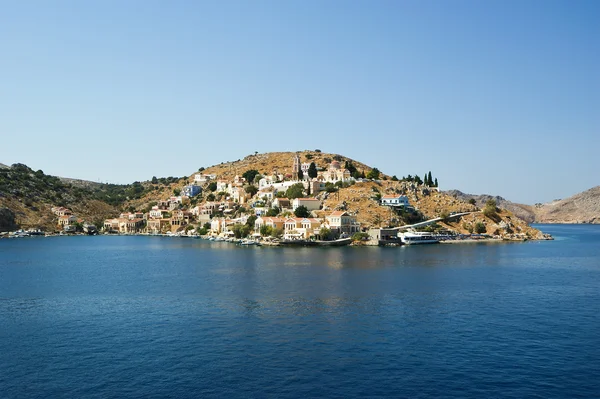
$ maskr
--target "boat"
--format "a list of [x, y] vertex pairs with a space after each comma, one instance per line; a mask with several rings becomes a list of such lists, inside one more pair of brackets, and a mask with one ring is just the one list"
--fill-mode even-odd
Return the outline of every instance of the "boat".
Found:
[[250, 239], [244, 239], [239, 242], [239, 244], [244, 246], [255, 245], [259, 246], [261, 245], [259, 241]]
[[283, 246], [316, 246], [317, 242], [312, 240], [296, 239], [289, 240], [291, 239], [289, 239], [279, 240], [279, 244]]
[[428, 244], [432, 244], [439, 243], [439, 239], [430, 233], [426, 232], [407, 232], [400, 235], [402, 243], [406, 245]]
[[317, 240], [316, 242], [318, 246], [346, 246], [352, 243], [352, 238], [342, 238], [340, 239], [329, 241], [323, 241]]
[[278, 244], [285, 246], [344, 246], [348, 245], [352, 242], [352, 238], [343, 238], [339, 239], [330, 241], [312, 240], [304, 240], [300, 239], [292, 240], [281, 240]]

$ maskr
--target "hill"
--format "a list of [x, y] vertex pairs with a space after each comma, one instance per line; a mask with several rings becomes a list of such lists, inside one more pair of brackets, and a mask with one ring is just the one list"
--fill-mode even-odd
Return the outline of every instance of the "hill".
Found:
[[498, 196], [465, 194], [457, 190], [446, 191], [447, 194], [464, 201], [475, 200], [477, 205], [481, 207], [490, 199], [494, 199], [497, 203], [499, 207], [509, 210], [520, 218], [530, 223], [592, 223], [596, 224], [600, 223], [600, 185], [572, 196], [566, 199], [556, 200], [551, 203], [530, 205], [515, 203]]
[[[469, 233], [478, 222], [487, 227], [486, 231], [491, 234], [497, 231], [503, 235], [521, 234], [531, 237], [540, 237], [539, 231], [530, 227], [511, 210], [500, 210], [495, 221], [486, 217], [477, 210], [486, 204], [482, 198], [477, 207], [468, 203], [468, 198], [457, 195], [451, 195], [412, 181], [393, 180], [382, 172], [378, 181], [360, 181], [352, 185], [337, 187], [336, 191], [319, 193], [318, 197], [323, 200], [323, 210], [315, 212], [318, 217], [323, 217], [335, 210], [346, 210], [355, 215], [363, 228], [392, 226], [410, 224], [426, 219], [439, 217], [445, 214], [464, 212], [477, 212], [468, 218], [469, 222], [440, 223], [440, 226], [464, 233]], [[270, 175], [274, 172], [285, 175], [291, 175], [294, 155], [299, 155], [301, 162], [314, 162], [319, 169], [327, 169], [333, 160], [339, 162], [342, 166], [351, 165], [359, 175], [367, 175], [375, 168], [339, 154], [325, 153], [309, 150], [296, 152], [277, 152], [261, 154], [253, 154], [239, 160], [199, 169], [202, 174], [215, 174], [218, 180], [231, 180], [249, 170], [256, 170], [262, 175]], [[149, 209], [148, 205], [167, 198], [180, 190], [184, 185], [194, 181], [194, 174], [185, 179], [181, 179], [170, 184], [155, 183], [143, 198], [127, 202], [127, 206], [138, 210]], [[380, 205], [379, 198], [387, 194], [400, 194], [407, 195], [411, 203], [418, 211], [414, 213], [406, 212], [397, 212], [389, 207]], [[203, 200], [195, 198], [198, 203]]]
[[600, 223], [600, 186], [596, 186], [586, 191], [577, 194], [565, 199], [555, 201], [545, 204], [538, 204], [534, 207], [535, 213], [535, 221], [539, 223], [592, 223], [596, 224]]
[[483, 208], [488, 200], [494, 200], [500, 208], [508, 210], [518, 217], [529, 223], [533, 223], [536, 222], [536, 213], [533, 206], [515, 203], [505, 199], [503, 197], [484, 194], [480, 195], [467, 194], [457, 190], [444, 191], [447, 194], [463, 201], [467, 201], [474, 199], [478, 207]]
[[[0, 168], [0, 208], [10, 209], [10, 214], [14, 215], [14, 222], [22, 228], [39, 227], [51, 232], [56, 229], [57, 218], [51, 211], [52, 206], [61, 206], [71, 208], [77, 217], [94, 224], [101, 225], [106, 218], [118, 215], [125, 202], [134, 198], [140, 198], [145, 192], [145, 186], [138, 182], [128, 185], [115, 185], [64, 179], [44, 174], [42, 170], [35, 171], [23, 164], [14, 164], [9, 167]], [[9, 225], [9, 213], [5, 210], [5, 225]]]
[[[375, 227], [398, 226], [460, 212], [475, 212], [466, 221], [438, 223], [438, 228], [448, 228], [464, 233], [471, 231], [479, 222], [489, 234], [498, 233], [504, 236], [515, 233], [537, 238], [539, 232], [527, 226], [526, 222], [519, 218], [519, 210], [503, 199], [496, 198], [501, 209], [492, 220], [478, 211], [489, 198], [479, 197], [476, 205], [469, 204], [467, 195], [457, 191], [448, 193], [439, 192], [437, 188], [424, 186], [420, 179], [410, 177], [399, 179], [380, 173], [376, 168], [339, 154], [325, 153], [318, 151], [278, 152], [261, 154], [255, 153], [238, 160], [198, 169], [204, 174], [215, 175], [217, 180], [233, 181], [237, 177], [252, 169], [265, 176], [276, 174], [287, 178], [291, 177], [294, 157], [298, 155], [301, 163], [315, 163], [317, 169], [326, 170], [334, 163], [347, 170], [357, 178], [357, 182], [331, 185], [327, 191], [319, 193], [318, 197], [323, 200], [323, 209], [315, 213], [322, 218], [334, 210], [346, 210], [354, 215], [364, 228]], [[104, 219], [115, 217], [122, 211], [149, 211], [153, 204], [177, 194], [187, 184], [192, 183], [197, 172], [187, 177], [154, 178], [145, 182], [137, 182], [127, 185], [112, 185], [45, 175], [42, 170], [34, 171], [22, 164], [15, 164], [10, 167], [0, 169], [0, 208], [6, 208], [11, 211], [4, 214], [9, 218], [12, 213], [20, 227], [40, 227], [50, 230], [56, 229], [57, 217], [50, 211], [53, 206], [69, 207], [80, 218], [100, 226]], [[396, 211], [380, 204], [379, 198], [389, 194], [405, 194], [417, 212]], [[191, 204], [200, 204], [207, 200], [209, 183], [204, 183], [204, 194], [193, 198]], [[361, 179], [365, 176], [377, 176], [377, 179]]]

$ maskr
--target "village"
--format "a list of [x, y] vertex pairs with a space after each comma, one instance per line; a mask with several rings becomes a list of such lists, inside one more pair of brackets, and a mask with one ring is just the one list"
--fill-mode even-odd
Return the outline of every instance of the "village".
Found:
[[216, 241], [230, 241], [249, 244], [284, 245], [398, 245], [486, 239], [505, 240], [547, 239], [543, 235], [497, 207], [494, 200], [480, 209], [473, 201], [465, 202], [440, 192], [429, 171], [422, 180], [417, 175], [398, 178], [384, 175], [375, 168], [369, 168], [336, 154], [323, 156], [317, 151], [282, 153], [277, 163], [265, 163], [266, 156], [255, 154], [234, 162], [218, 165], [181, 178], [153, 178], [142, 186], [138, 181], [132, 187], [145, 191], [148, 195], [123, 204], [116, 218], [114, 210], [101, 218], [91, 217], [87, 207], [75, 205], [76, 212], [65, 205], [48, 207], [53, 215], [53, 228], [21, 230], [10, 233], [0, 233], [0, 237], [39, 235], [152, 235], [205, 238]]
[[[117, 218], [105, 220], [102, 231], [107, 234], [197, 235], [227, 238], [280, 238], [284, 240], [332, 240], [351, 237], [363, 231], [355, 216], [346, 211], [324, 209], [321, 197], [330, 187], [352, 185], [358, 180], [339, 161], [333, 160], [326, 170], [318, 170], [314, 163], [301, 163], [297, 154], [292, 161], [292, 174], [283, 174], [275, 170], [271, 175], [263, 176], [256, 171], [249, 171], [245, 177], [236, 175], [231, 181], [220, 179], [214, 174], [197, 173], [189, 183], [182, 188], [179, 194], [158, 202], [147, 212], [124, 212]], [[411, 208], [406, 195], [388, 195], [381, 198], [381, 205]], [[65, 229], [74, 218], [71, 214], [69, 218], [61, 216]], [[200, 204], [195, 199], [204, 192], [205, 201]]]

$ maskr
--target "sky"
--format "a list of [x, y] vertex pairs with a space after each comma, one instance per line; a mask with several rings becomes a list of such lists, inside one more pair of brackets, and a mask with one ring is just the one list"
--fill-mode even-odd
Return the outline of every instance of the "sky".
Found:
[[0, 163], [24, 163], [47, 174], [112, 183], [127, 183], [165, 176], [188, 176], [202, 167], [239, 159], [254, 153], [315, 149], [344, 155], [398, 177], [431, 172], [443, 189], [458, 189], [466, 193], [500, 195], [513, 201], [532, 204], [564, 198], [600, 184], [600, 23], [600, 1], [509, 0], [319, 1], [163, 1], [141, 0], [111, 1], [0, 1]]

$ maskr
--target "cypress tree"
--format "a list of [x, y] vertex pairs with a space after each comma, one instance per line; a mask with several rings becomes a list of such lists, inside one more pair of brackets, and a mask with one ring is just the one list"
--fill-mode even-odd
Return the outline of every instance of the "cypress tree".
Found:
[[318, 174], [315, 163], [313, 162], [311, 162], [307, 172], [309, 177], [312, 178], [316, 178]]

